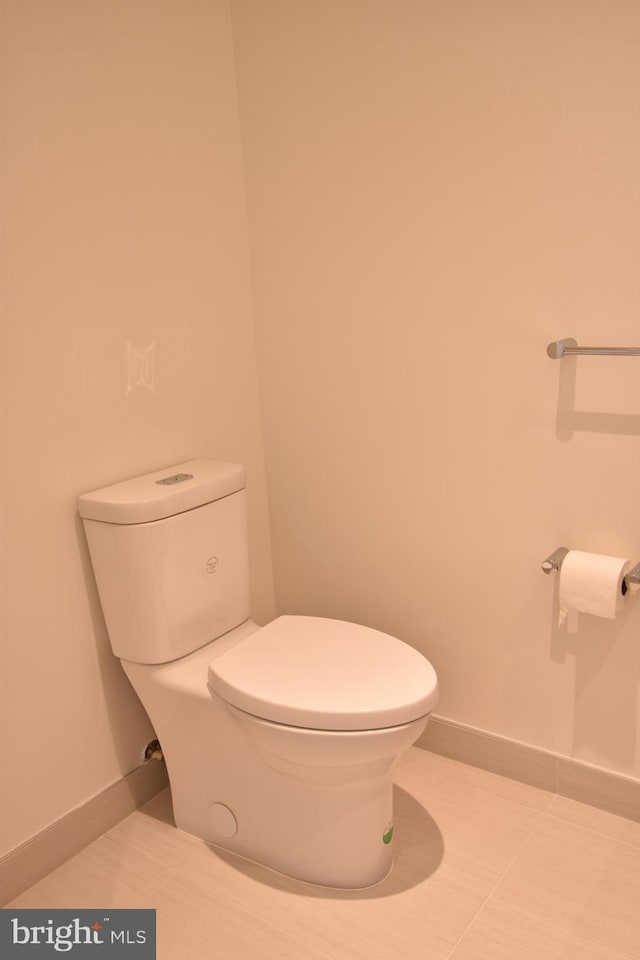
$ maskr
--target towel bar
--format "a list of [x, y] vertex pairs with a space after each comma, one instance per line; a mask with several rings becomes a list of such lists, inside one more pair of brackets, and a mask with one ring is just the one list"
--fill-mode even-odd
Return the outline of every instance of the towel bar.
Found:
[[578, 346], [577, 342], [572, 338], [568, 338], [561, 340], [552, 342], [547, 345], [547, 355], [553, 359], [559, 359], [565, 356], [590, 355], [633, 356], [640, 356], [640, 347], [599, 347], [601, 346], [590, 347]]

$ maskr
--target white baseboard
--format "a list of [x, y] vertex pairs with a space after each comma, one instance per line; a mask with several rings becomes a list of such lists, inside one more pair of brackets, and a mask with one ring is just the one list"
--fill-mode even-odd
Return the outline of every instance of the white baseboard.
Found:
[[96, 839], [154, 796], [168, 785], [165, 763], [151, 761], [140, 766], [79, 807], [69, 813], [0, 859], [0, 905], [6, 904]]
[[439, 717], [432, 717], [428, 726], [417, 742], [417, 746], [445, 756], [598, 808], [640, 822], [640, 781], [571, 759]]

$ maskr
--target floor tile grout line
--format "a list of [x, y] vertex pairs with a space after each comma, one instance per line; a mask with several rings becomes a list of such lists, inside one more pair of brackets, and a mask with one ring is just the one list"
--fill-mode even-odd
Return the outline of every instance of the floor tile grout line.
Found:
[[[175, 869], [164, 861], [155, 856], [144, 844], [135, 838], [127, 837], [126, 844], [135, 850], [147, 856], [160, 866], [170, 870]], [[179, 867], [175, 868], [176, 872], [189, 863], [196, 856], [197, 850], [189, 851], [189, 855]], [[197, 845], [207, 842], [190, 834], [184, 834], [191, 839], [187, 842], [190, 846], [192, 840]], [[157, 821], [163, 823], [172, 833], [180, 830], [174, 823], [168, 823], [165, 821]], [[101, 836], [106, 837], [114, 830], [118, 829], [124, 821], [121, 822]], [[119, 842], [126, 842], [122, 840]]]
[[[438, 776], [444, 779], [449, 779], [474, 789], [526, 807], [539, 813], [549, 813], [553, 804], [556, 800], [569, 800], [575, 803], [579, 803], [594, 810], [599, 810], [604, 814], [634, 823], [640, 822], [631, 818], [583, 800], [579, 800], [558, 791], [558, 778], [553, 790], [530, 783], [484, 767], [477, 766], [472, 763], [430, 750], [424, 750], [425, 753], [451, 763], [482, 772], [509, 782], [516, 783], [548, 795], [550, 799], [547, 808], [535, 807], [523, 800], [509, 797], [484, 785], [473, 783], [460, 774], [456, 775], [455, 767], [446, 772], [438, 771]], [[421, 770], [420, 764], [408, 760], [405, 769], [427, 774], [428, 770]]]
[[[526, 808], [543, 815], [551, 815], [565, 822], [619, 841], [634, 846], [639, 845], [628, 840], [579, 824], [575, 824], [570, 820], [553, 813], [552, 807], [556, 800], [567, 800], [597, 811], [609, 816], [617, 817], [630, 823], [640, 823], [640, 822], [586, 802], [557, 792], [550, 791], [482, 767], [476, 767], [472, 764], [450, 758], [445, 755], [435, 754], [433, 755], [498, 777], [508, 782], [519, 783], [548, 795], [550, 800], [545, 808], [534, 806], [520, 799], [506, 796], [502, 793], [479, 784], [473, 783], [461, 775], [456, 775], [455, 771], [443, 772], [438, 772], [437, 776], [443, 780], [452, 780], [472, 789]], [[419, 764], [409, 762], [404, 768], [418, 774], [431, 775], [427, 769], [421, 769]], [[395, 784], [402, 789], [406, 789], [400, 784]]]
[[[534, 806], [522, 800], [512, 797], [507, 797], [504, 794], [470, 782], [460, 777], [451, 777], [452, 780], [465, 786], [506, 802], [515, 804], [542, 815], [546, 814], [557, 795], [551, 793], [549, 803], [544, 809]], [[541, 789], [534, 786], [532, 789]], [[510, 779], [505, 777], [505, 780]]]
[[[545, 923], [553, 929], [562, 931], [563, 929], [544, 916], [516, 907], [496, 895], [497, 888], [516, 859], [522, 852], [531, 839], [535, 831], [551, 818], [565, 827], [573, 827], [583, 832], [594, 834], [610, 842], [617, 842], [617, 839], [582, 826], [560, 818], [549, 811], [547, 811], [529, 834], [517, 855], [513, 859], [487, 897], [487, 901], [492, 900], [514, 910], [537, 921]], [[594, 946], [605, 949], [614, 955], [615, 960], [635, 960], [637, 959], [623, 951], [606, 946], [587, 937], [575, 933], [575, 936]], [[637, 849], [635, 845], [622, 841], [627, 846]]]
[[172, 875], [186, 865], [192, 859], [191, 857], [183, 862], [179, 867], [174, 867], [159, 859], [147, 850], [144, 846], [128, 840], [127, 844], [130, 848], [138, 853], [142, 853], [160, 867], [173, 872], [169, 875]]
[[575, 939], [582, 941], [598, 948], [607, 950], [610, 953], [613, 960], [637, 960], [637, 958], [617, 948], [610, 947], [583, 935], [579, 933], [570, 932], [559, 926], [547, 918], [502, 900], [498, 897], [494, 896], [494, 890], [487, 898], [505, 907], [528, 918], [544, 924], [553, 929], [562, 932]]
[[[606, 833], [593, 827], [587, 826], [561, 816], [549, 809], [545, 814], [545, 818], [551, 818], [563, 824], [592, 834], [607, 840], [624, 844], [635, 849], [640, 849], [640, 842], [631, 841], [621, 837], [614, 836], [610, 833]], [[592, 809], [600, 810], [600, 808], [594, 808], [589, 805], [584, 804]], [[637, 821], [629, 820], [631, 824]], [[613, 814], [608, 814], [612, 816], [618, 816]], [[620, 819], [629, 819], [621, 817]], [[601, 811], [607, 813], [607, 811]]]
[[534, 833], [540, 826], [548, 814], [545, 812], [541, 813], [536, 823], [534, 823], [516, 852], [510, 860], [481, 904], [447, 955], [447, 960], [450, 960], [454, 953], [481, 912], [493, 896], [497, 888], [518, 857], [520, 856]]
[[[528, 810], [532, 813], [536, 813], [541, 817], [546, 816], [549, 812], [549, 808], [551, 804], [543, 810], [538, 807], [533, 807], [527, 803], [523, 803], [519, 800], [515, 800], [511, 797], [506, 797], [500, 793], [494, 793], [490, 790], [484, 790], [480, 787], [476, 787], [475, 784], [467, 783], [463, 780], [454, 780], [455, 783], [459, 783], [463, 786], [492, 798], [495, 800], [500, 800], [504, 803], [512, 803], [515, 807], [520, 807], [524, 810]], [[422, 807], [428, 812], [428, 799], [423, 802], [416, 797], [412, 792], [410, 796]], [[397, 786], [406, 793], [411, 793], [399, 783], [394, 786]], [[410, 817], [413, 815], [409, 813], [403, 815]], [[416, 820], [419, 817], [413, 816], [412, 819]]]
[[[493, 776], [497, 776], [508, 782], [521, 783], [525, 786], [549, 795], [549, 804], [543, 809], [521, 800], [511, 797], [507, 797], [502, 793], [471, 782], [460, 775], [440, 773], [436, 774], [444, 781], [450, 780], [480, 792], [524, 807], [540, 814], [547, 813], [558, 794], [530, 784], [525, 783], [479, 767], [474, 767], [470, 764], [464, 764], [474, 769], [478, 769]], [[429, 776], [429, 771], [420, 769], [418, 764], [414, 766], [405, 768], [424, 775]], [[394, 781], [395, 785], [403, 789], [402, 785]], [[453, 761], [457, 763], [463, 763], [460, 761]]]
[[[330, 956], [316, 946], [296, 936], [286, 929], [260, 917], [247, 907], [236, 900], [227, 896], [222, 892], [218, 890], [213, 890], [200, 882], [184, 874], [179, 870], [176, 875], [179, 875], [189, 882], [195, 885], [207, 895], [216, 897], [244, 913], [249, 915], [255, 922], [275, 931], [280, 935], [284, 935], [294, 943], [301, 944], [312, 949], [318, 956], [318, 958], [326, 958], [326, 960], [335, 960]], [[315, 898], [311, 897], [309, 899], [313, 900]]]
[[[139, 908], [142, 903], [150, 897], [152, 897], [159, 893], [176, 875], [178, 871], [165, 878], [162, 882], [147, 893], [136, 902], [135, 908]], [[149, 907], [149, 909], [157, 909], [153, 907]]]
[[[314, 960], [333, 960], [335, 959], [316, 947], [293, 936], [288, 932], [265, 921], [250, 910], [230, 900], [226, 900], [226, 902], [241, 910], [252, 918], [254, 922], [265, 926], [281, 935], [285, 935], [294, 945], [302, 944], [314, 952]], [[180, 918], [172, 915], [169, 921], [181, 928], [187, 930], [201, 942], [205, 945], [211, 946], [211, 940], [193, 931], [192, 927], [182, 922]], [[139, 905], [145, 902], [146, 896], [136, 905], [142, 909], [154, 909], [156, 913], [156, 946], [158, 942], [157, 907], [143, 908]], [[187, 878], [207, 894], [212, 894], [213, 892], [196, 881]], [[158, 887], [153, 893], [160, 891], [177, 874], [174, 874]]]

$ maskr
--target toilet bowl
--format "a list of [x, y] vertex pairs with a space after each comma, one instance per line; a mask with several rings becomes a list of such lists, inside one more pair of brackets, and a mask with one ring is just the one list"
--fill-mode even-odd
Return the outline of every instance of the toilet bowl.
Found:
[[176, 825], [189, 833], [293, 877], [330, 886], [356, 888], [378, 883], [391, 869], [393, 850], [392, 769], [395, 761], [423, 732], [438, 695], [437, 677], [430, 663], [419, 652], [396, 638], [364, 626], [325, 618], [282, 616], [261, 628], [249, 619], [244, 477], [241, 466], [213, 461], [192, 461], [82, 496], [80, 506], [112, 647], [151, 719], [167, 763]]

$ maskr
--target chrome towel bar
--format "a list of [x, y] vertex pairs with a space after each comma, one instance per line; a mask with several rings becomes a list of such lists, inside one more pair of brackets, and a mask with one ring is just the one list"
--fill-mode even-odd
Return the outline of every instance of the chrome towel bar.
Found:
[[[547, 558], [542, 562], [542, 569], [547, 575], [554, 571], [559, 571], [564, 559], [569, 552], [569, 549], [565, 547], [559, 547]], [[626, 573], [623, 582], [622, 593], [626, 594], [630, 584], [640, 584], [640, 561], [633, 568]]]
[[640, 347], [604, 347], [598, 346], [592, 347], [578, 346], [577, 342], [572, 338], [568, 338], [561, 340], [552, 342], [547, 345], [547, 355], [553, 359], [559, 359], [565, 356], [592, 355], [629, 356], [640, 356]]

